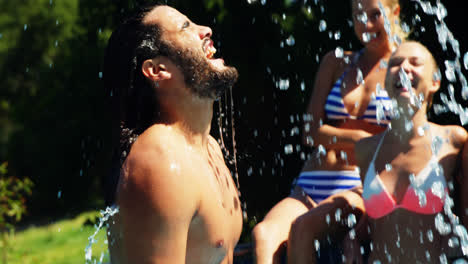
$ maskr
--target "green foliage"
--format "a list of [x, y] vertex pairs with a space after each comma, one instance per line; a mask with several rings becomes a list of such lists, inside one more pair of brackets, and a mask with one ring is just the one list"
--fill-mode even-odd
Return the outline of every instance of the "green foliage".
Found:
[[[94, 211], [81, 214], [73, 218], [54, 222], [56, 223], [35, 227], [31, 227], [14, 235], [11, 240], [11, 252], [8, 260], [10, 264], [73, 264], [85, 262], [85, 254], [84, 250], [88, 242], [88, 237], [92, 235], [95, 231], [93, 226], [85, 224], [88, 219], [99, 216], [99, 212]], [[106, 240], [106, 230], [104, 229], [99, 231], [96, 237], [97, 243], [93, 245], [93, 262], [99, 260], [102, 253], [104, 257], [102, 263], [109, 262]]]
[[14, 231], [13, 224], [20, 221], [26, 210], [25, 197], [31, 195], [33, 183], [27, 178], [21, 180], [15, 177], [9, 176], [7, 174], [7, 162], [0, 164], [0, 233], [1, 237], [0, 246], [0, 253], [2, 257], [3, 263], [6, 263], [7, 255], [10, 250], [10, 239]]
[[0, 165], [0, 231], [3, 230], [13, 228], [12, 223], [19, 222], [26, 211], [26, 207], [25, 202], [27, 196], [31, 195], [32, 191], [33, 184], [28, 178], [20, 179], [7, 175], [7, 164], [6, 162]]

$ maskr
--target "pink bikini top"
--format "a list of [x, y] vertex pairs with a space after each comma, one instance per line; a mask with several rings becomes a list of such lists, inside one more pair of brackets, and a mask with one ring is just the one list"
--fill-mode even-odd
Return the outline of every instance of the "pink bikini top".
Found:
[[448, 193], [446, 181], [442, 170], [438, 164], [436, 157], [433, 155], [427, 165], [412, 179], [410, 179], [411, 184], [408, 187], [400, 204], [397, 204], [394, 197], [388, 192], [375, 169], [374, 163], [378, 152], [385, 136], [386, 132], [384, 132], [366, 174], [363, 187], [363, 198], [367, 214], [372, 218], [376, 219], [388, 215], [398, 208], [400, 208], [420, 214], [434, 214], [443, 210], [445, 195]]

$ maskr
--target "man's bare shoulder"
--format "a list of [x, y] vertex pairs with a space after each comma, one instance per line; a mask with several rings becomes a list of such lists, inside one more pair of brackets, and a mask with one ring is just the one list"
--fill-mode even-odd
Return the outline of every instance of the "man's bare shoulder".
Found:
[[161, 125], [155, 125], [140, 135], [133, 145], [129, 154], [122, 168], [120, 191], [128, 197], [136, 197], [140, 196], [142, 200], [157, 202], [160, 199], [167, 199], [166, 202], [170, 202], [171, 198], [175, 193], [182, 198], [193, 198], [196, 194], [196, 188], [188, 188], [180, 182], [186, 181], [187, 176], [186, 167], [184, 162], [187, 158], [181, 149], [183, 145], [180, 143], [183, 137], [176, 133], [169, 127]]

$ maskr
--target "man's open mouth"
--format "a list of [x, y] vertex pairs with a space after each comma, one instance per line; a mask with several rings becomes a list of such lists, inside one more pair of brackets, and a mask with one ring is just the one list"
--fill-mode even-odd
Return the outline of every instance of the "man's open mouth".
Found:
[[202, 48], [207, 59], [213, 59], [213, 57], [216, 52], [216, 50], [213, 45], [213, 41], [210, 39], [208, 38], [203, 41], [203, 45]]

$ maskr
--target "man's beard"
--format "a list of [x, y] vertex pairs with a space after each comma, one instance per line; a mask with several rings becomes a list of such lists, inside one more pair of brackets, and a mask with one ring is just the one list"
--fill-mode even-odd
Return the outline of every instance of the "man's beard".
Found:
[[222, 70], [216, 69], [207, 61], [206, 57], [196, 54], [190, 49], [178, 51], [172, 46], [169, 47], [170, 57], [182, 72], [185, 83], [190, 90], [196, 95], [202, 98], [218, 99], [223, 94], [225, 90], [231, 88], [237, 80], [238, 76], [238, 72], [236, 68], [232, 67], [226, 67]]

